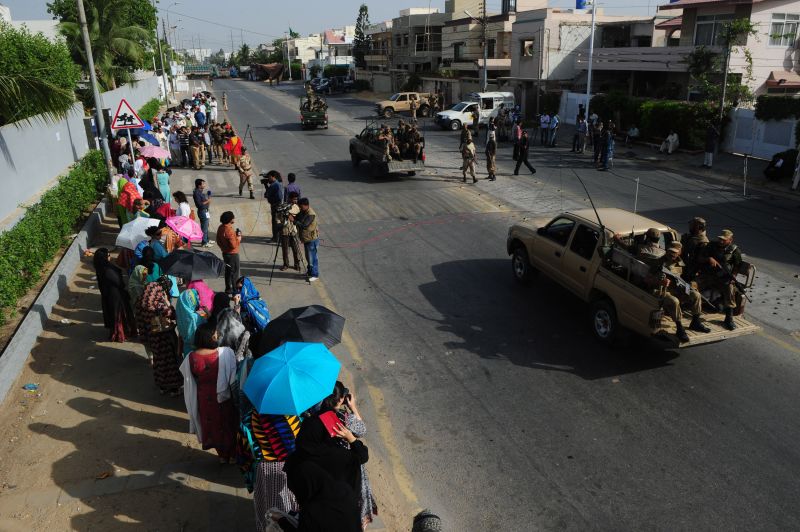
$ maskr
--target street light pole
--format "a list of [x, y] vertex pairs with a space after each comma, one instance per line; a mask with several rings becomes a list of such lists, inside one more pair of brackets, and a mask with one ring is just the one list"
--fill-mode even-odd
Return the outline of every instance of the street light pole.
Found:
[[483, 63], [482, 82], [481, 80], [482, 92], [486, 92], [488, 84], [488, 53], [487, 28], [488, 20], [486, 14], [486, 1], [484, 0], [482, 8], [483, 9], [483, 13], [481, 17], [475, 17], [470, 12], [465, 10], [464, 13], [472, 19], [481, 24], [482, 28]]
[[585, 110], [585, 117], [588, 122], [591, 93], [593, 56], [596, 14], [596, 0], [591, 0], [592, 9], [591, 28], [589, 42], [589, 54], [587, 76], [586, 103]]
[[[162, 73], [162, 77], [164, 88], [164, 100], [169, 104], [169, 91], [167, 78], [166, 73], [164, 66], [164, 59], [162, 51], [161, 40], [158, 35], [157, 26], [156, 24], [155, 33], [157, 43], [157, 47]], [[157, 12], [157, 8], [155, 4], [155, 0], [152, 0], [152, 4], [155, 11]]]
[[96, 118], [99, 139], [104, 155], [109, 175], [109, 182], [114, 176], [111, 153], [109, 147], [105, 121], [103, 115], [103, 104], [97, 81], [93, 56], [84, 7], [82, 0], [77, 0], [77, 6], [79, 19], [86, 55], [88, 68], [95, 106]]

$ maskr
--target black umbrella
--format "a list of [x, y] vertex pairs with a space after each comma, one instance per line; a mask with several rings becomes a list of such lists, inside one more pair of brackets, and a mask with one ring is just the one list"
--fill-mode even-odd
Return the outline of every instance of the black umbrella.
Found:
[[320, 305], [313, 305], [305, 307], [293, 308], [270, 321], [264, 330], [260, 332], [251, 344], [251, 348], [255, 354], [262, 355], [278, 347], [286, 341], [311, 342], [319, 342], [330, 348], [340, 343], [345, 321], [345, 318]]
[[165, 257], [158, 262], [163, 272], [187, 280], [216, 278], [221, 276], [225, 267], [224, 261], [210, 252], [198, 252], [186, 250], [176, 250]]

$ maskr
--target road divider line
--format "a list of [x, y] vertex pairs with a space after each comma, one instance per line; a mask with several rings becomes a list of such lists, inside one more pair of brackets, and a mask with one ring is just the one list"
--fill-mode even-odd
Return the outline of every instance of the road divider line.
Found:
[[796, 354], [800, 354], [800, 347], [793, 345], [786, 341], [766, 333], [763, 330], [758, 333], [758, 335], [763, 337], [772, 342], [780, 347], [789, 351]]

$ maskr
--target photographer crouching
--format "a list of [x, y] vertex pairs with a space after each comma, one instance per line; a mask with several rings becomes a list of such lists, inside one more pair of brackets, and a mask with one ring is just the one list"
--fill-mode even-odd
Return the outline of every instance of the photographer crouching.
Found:
[[271, 170], [265, 174], [259, 174], [265, 178], [260, 181], [266, 188], [265, 197], [270, 205], [271, 214], [272, 242], [276, 244], [279, 240], [280, 228], [278, 224], [277, 210], [283, 202], [283, 192], [281, 182], [281, 174], [275, 170]]

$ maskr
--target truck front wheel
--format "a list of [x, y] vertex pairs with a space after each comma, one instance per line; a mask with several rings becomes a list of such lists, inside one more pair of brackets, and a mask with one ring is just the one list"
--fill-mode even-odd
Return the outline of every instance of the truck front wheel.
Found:
[[388, 107], [383, 110], [383, 117], [387, 119], [391, 119], [394, 114], [394, 110], [392, 108], [388, 108]]
[[461, 125], [460, 121], [456, 120], [452, 120], [450, 123], [450, 129], [453, 131], [457, 131], [461, 129]]
[[617, 334], [619, 326], [614, 306], [608, 299], [603, 299], [594, 302], [591, 307], [590, 318], [592, 330], [596, 338], [606, 343], [611, 343]]
[[512, 272], [516, 281], [522, 284], [529, 284], [534, 274], [534, 270], [530, 264], [528, 254], [524, 246], [520, 245], [514, 248], [512, 255]]
[[351, 160], [353, 168], [358, 168], [360, 163], [360, 159], [355, 153], [351, 153]]
[[428, 117], [430, 114], [430, 107], [426, 105], [424, 105], [420, 107], [419, 112], [420, 116], [424, 117]]

